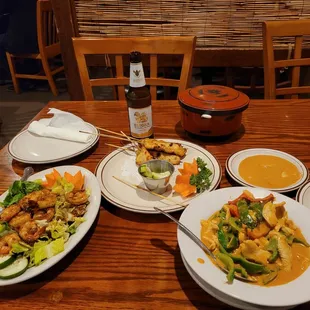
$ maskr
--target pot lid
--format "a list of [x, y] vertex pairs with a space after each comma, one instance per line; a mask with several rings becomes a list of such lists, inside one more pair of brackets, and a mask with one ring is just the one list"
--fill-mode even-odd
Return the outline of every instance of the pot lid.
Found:
[[241, 112], [247, 108], [249, 103], [249, 97], [242, 93], [234, 89], [225, 86], [215, 85], [201, 85], [184, 91], [179, 94], [179, 104], [184, 108], [191, 111], [199, 113], [206, 113], [216, 115], [230, 114], [237, 113]]

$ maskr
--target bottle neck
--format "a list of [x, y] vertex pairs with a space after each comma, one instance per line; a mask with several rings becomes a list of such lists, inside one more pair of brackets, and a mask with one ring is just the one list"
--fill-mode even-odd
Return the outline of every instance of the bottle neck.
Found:
[[142, 62], [138, 62], [140, 63], [130, 63], [130, 82], [129, 86], [132, 87], [142, 87], [146, 85], [143, 68]]

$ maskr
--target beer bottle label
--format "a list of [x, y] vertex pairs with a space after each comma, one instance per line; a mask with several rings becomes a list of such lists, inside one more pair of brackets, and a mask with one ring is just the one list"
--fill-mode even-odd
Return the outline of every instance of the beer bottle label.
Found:
[[138, 109], [132, 108], [129, 107], [129, 118], [131, 135], [136, 138], [146, 138], [152, 135], [153, 134], [152, 117], [152, 108], [153, 107], [149, 106], [147, 107]]
[[146, 85], [145, 79], [142, 62], [138, 63], [130, 63], [130, 86], [133, 87], [142, 87]]

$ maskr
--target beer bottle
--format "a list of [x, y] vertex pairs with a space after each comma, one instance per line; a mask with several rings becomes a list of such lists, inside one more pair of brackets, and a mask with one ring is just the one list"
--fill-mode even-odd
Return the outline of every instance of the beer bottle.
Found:
[[131, 136], [135, 138], [141, 138], [141, 139], [153, 136], [152, 114], [151, 99], [151, 95], [149, 90], [146, 85], [143, 68], [142, 61], [142, 57], [141, 53], [137, 51], [130, 52], [130, 80], [129, 89], [126, 95], [129, 117], [130, 128]]

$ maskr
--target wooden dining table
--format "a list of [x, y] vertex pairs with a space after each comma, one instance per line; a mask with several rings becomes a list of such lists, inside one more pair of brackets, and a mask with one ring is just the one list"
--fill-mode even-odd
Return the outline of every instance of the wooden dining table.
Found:
[[[162, 214], [143, 214], [130, 212], [112, 205], [102, 197], [100, 211], [90, 230], [78, 245], [65, 258], [45, 272], [26, 282], [0, 288], [0, 309], [7, 309], [144, 309], [226, 309], [231, 308], [207, 293], [196, 284], [183, 265], [177, 241], [177, 226]], [[180, 121], [180, 110], [177, 101], [154, 101], [152, 105], [155, 138], [172, 138], [191, 141], [204, 147], [219, 160], [223, 171], [220, 187], [235, 186], [225, 173], [225, 161], [230, 154], [248, 148], [270, 148], [287, 152], [301, 160], [310, 169], [310, 100], [297, 100], [251, 100], [249, 107], [243, 114], [242, 125], [237, 133], [226, 139], [213, 139], [193, 137], [183, 130]], [[122, 130], [129, 134], [127, 106], [125, 102], [91, 102], [55, 101], [49, 103], [34, 119], [47, 117], [48, 108], [55, 108], [71, 112], [81, 117], [87, 122], [114, 131]], [[50, 165], [34, 165], [35, 172], [58, 165], [76, 165], [84, 167], [94, 172], [99, 161], [115, 149], [105, 143], [118, 144], [118, 141], [102, 137], [92, 149], [72, 159]], [[12, 182], [21, 176], [25, 167], [29, 166], [11, 158], [6, 145], [0, 152], [0, 193], [6, 191]], [[298, 309], [309, 309], [310, 303], [297, 306]], [[174, 216], [179, 217], [182, 212], [175, 212]], [[293, 198], [295, 193], [289, 193]]]

